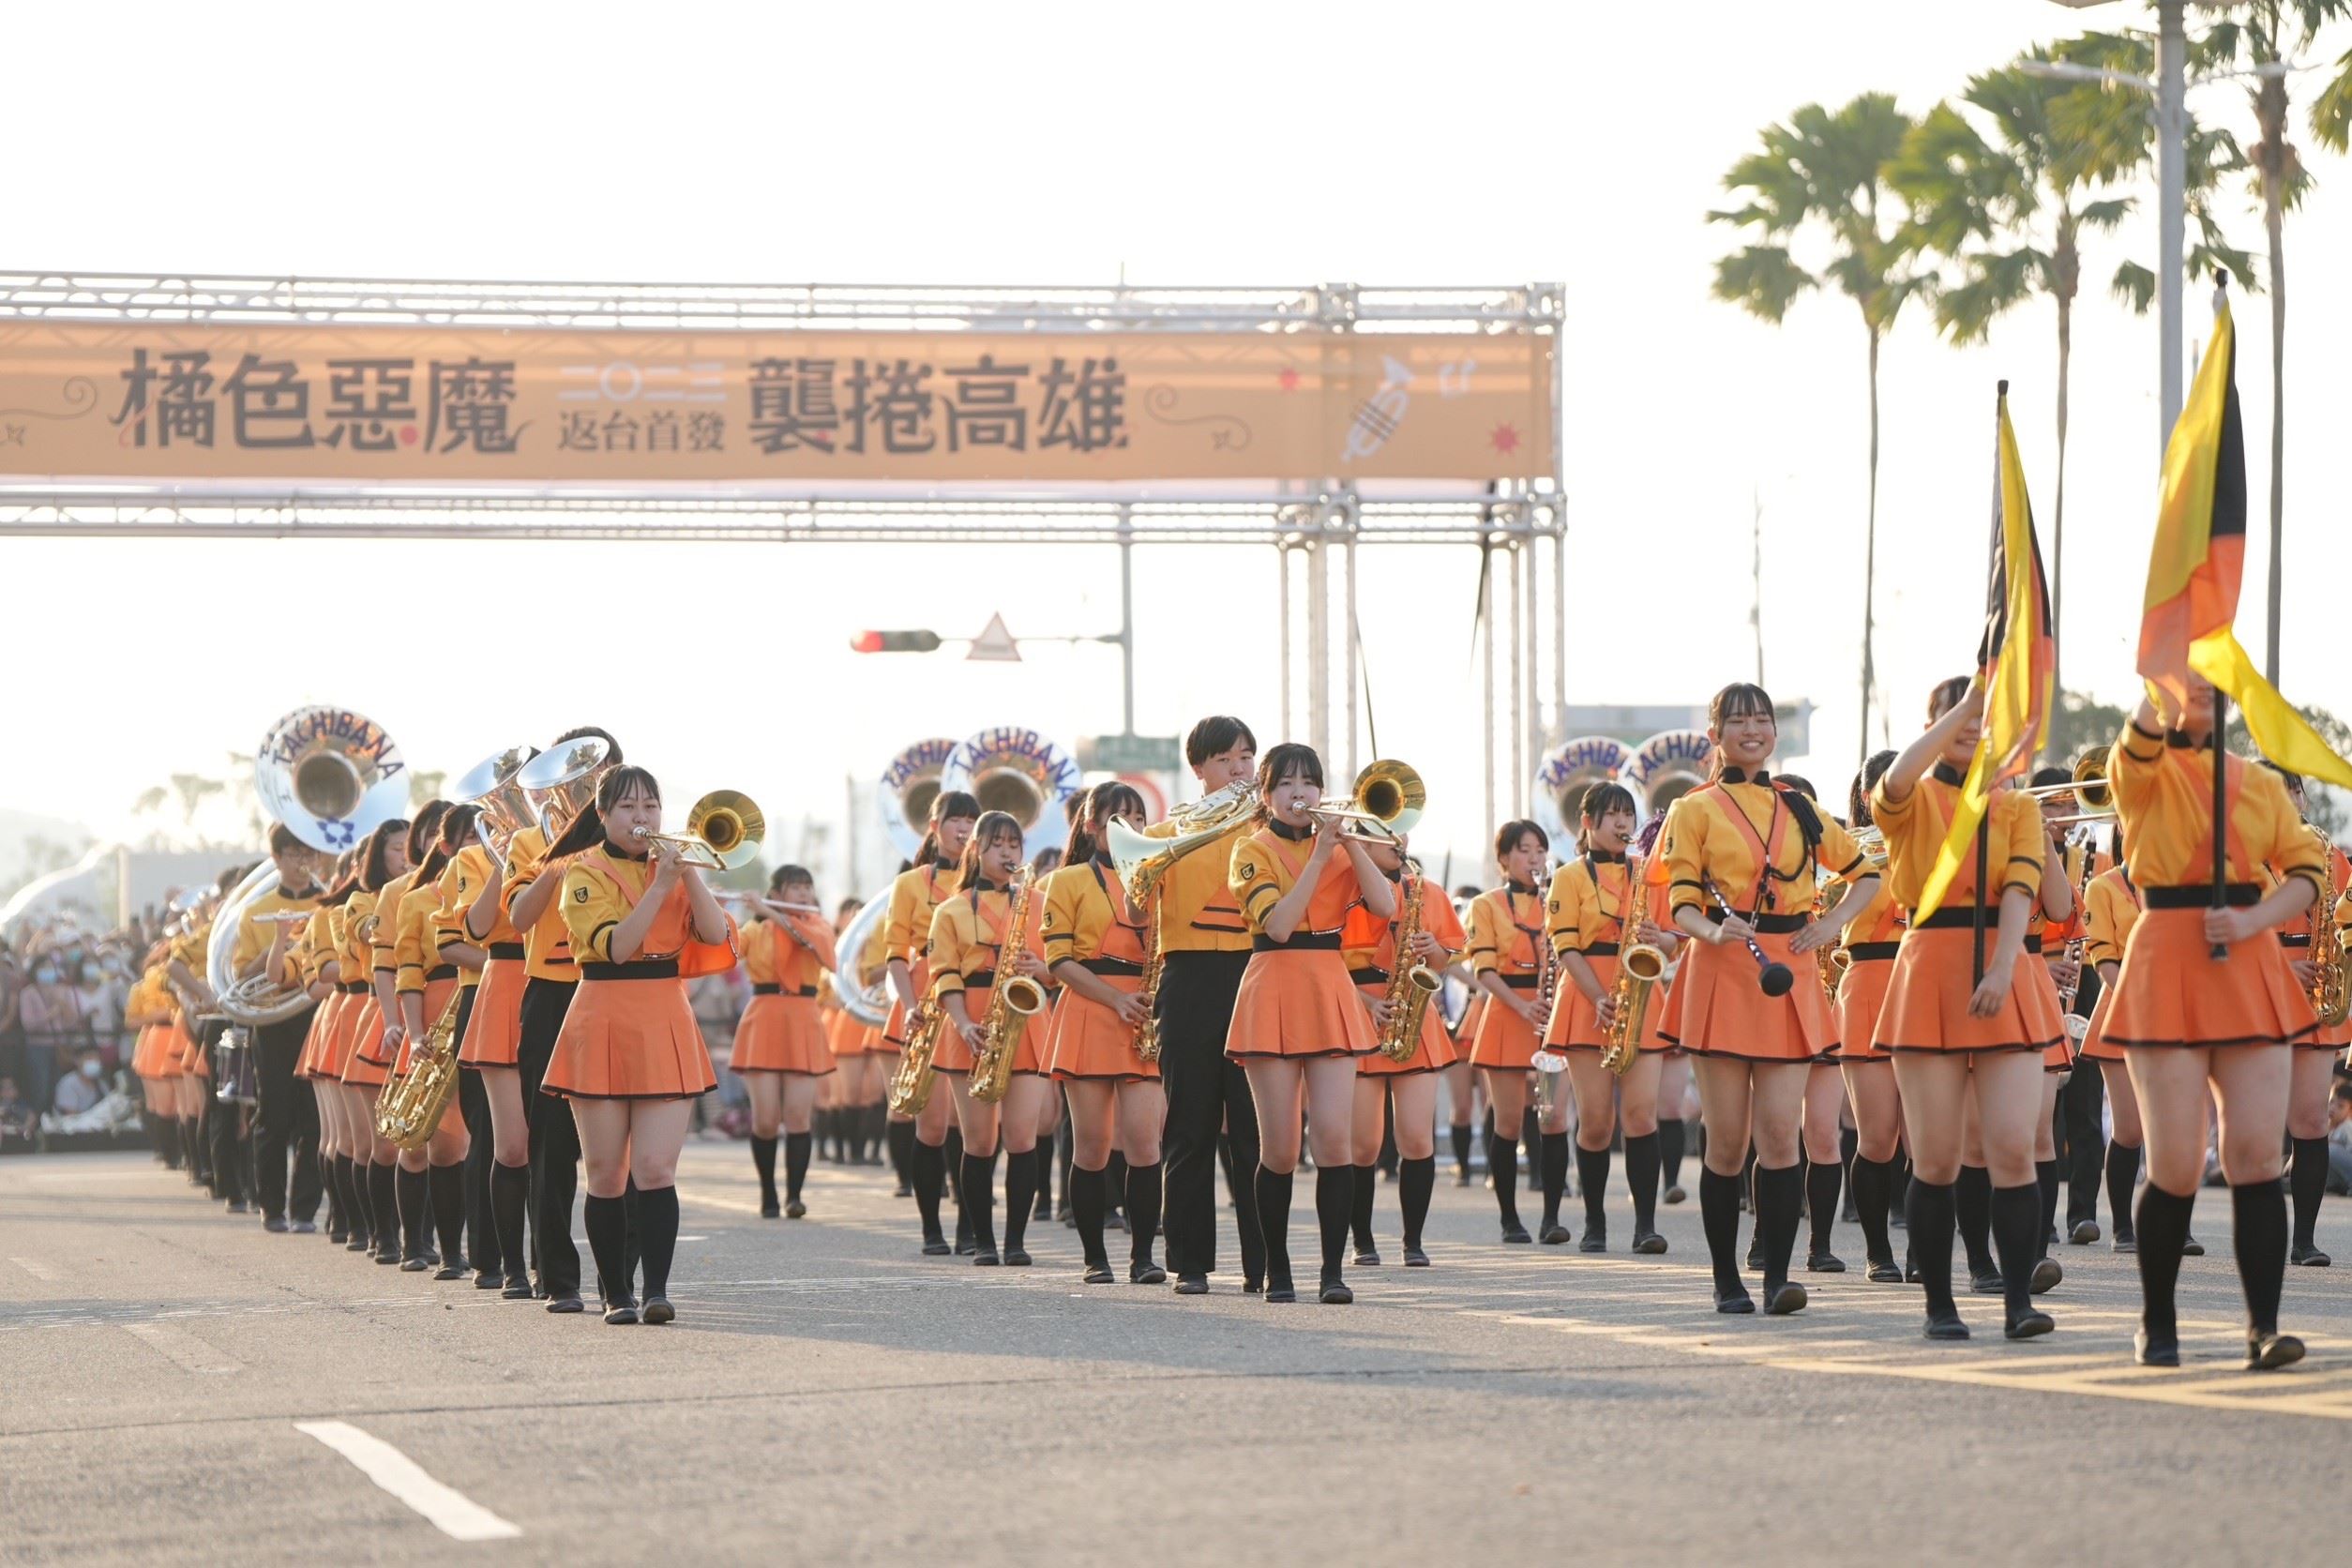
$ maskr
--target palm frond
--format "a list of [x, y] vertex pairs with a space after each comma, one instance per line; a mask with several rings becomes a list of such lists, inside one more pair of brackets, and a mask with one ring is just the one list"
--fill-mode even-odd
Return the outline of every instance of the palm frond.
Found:
[[2082, 226], [2102, 233], [2112, 233], [2135, 207], [2135, 201], [2128, 196], [2086, 204], [2076, 214], [2077, 220]]
[[2316, 98], [2310, 112], [2310, 122], [2314, 137], [2322, 146], [2340, 154], [2352, 147], [2352, 52], [2348, 52], [2336, 62], [2332, 73]]
[[2125, 304], [2136, 314], [2145, 315], [2152, 306], [2156, 292], [2156, 278], [2151, 270], [2138, 264], [2126, 262], [2118, 266], [2111, 282], [2110, 291], [2114, 297]]
[[1714, 297], [1737, 305], [1766, 321], [1776, 324], [1783, 321], [1789, 307], [1800, 295], [1817, 285], [1818, 280], [1796, 263], [1786, 246], [1750, 246], [1718, 260], [1712, 290]]

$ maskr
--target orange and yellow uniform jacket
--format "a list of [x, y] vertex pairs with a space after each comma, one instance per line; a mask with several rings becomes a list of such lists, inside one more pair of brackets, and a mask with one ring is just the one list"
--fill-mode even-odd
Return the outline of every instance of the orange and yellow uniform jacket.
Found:
[[[1871, 874], [1864, 856], [1847, 831], [1807, 797], [1780, 790], [1764, 777], [1750, 780], [1739, 768], [1728, 768], [1712, 783], [1691, 791], [1673, 803], [1660, 841], [1668, 875], [1668, 912], [1696, 908], [1707, 912], [1716, 898], [1728, 899], [1731, 913], [1801, 915], [1814, 908], [1818, 891], [1817, 870], [1847, 882]], [[1821, 837], [1808, 855], [1795, 807], [1801, 800], [1820, 824]]]
[[2086, 964], [2122, 963], [2126, 942], [2142, 911], [2138, 895], [2123, 867], [2106, 869], [2094, 879], [2085, 901], [2085, 960]]
[[[824, 996], [823, 977], [835, 967], [836, 956], [832, 931], [821, 916], [804, 916], [788, 932], [776, 919], [761, 914], [741, 928], [740, 957], [747, 978], [754, 987], [774, 986], [782, 996]], [[795, 939], [792, 930], [807, 939], [807, 945]]]
[[[571, 899], [567, 887], [557, 899], [550, 903], [533, 927], [520, 934], [525, 947], [526, 973], [530, 978], [563, 984], [575, 984], [580, 978], [565, 907]], [[515, 899], [543, 873], [565, 876], [568, 863], [548, 866], [549, 841], [541, 829], [530, 825], [514, 834], [501, 896], [501, 916], [511, 926]]]
[[[1883, 885], [1909, 920], [1915, 914], [1957, 807], [1962, 777], [1947, 764], [1938, 761], [1899, 804], [1888, 798], [1883, 777], [1871, 794], [1871, 815], [1885, 837], [1887, 862]], [[2038, 903], [2048, 841], [2038, 806], [2020, 791], [2002, 790], [1991, 795], [1984, 818], [1985, 865], [1994, 886], [1979, 900], [1973, 852], [1966, 854], [1944, 897], [1937, 919], [1952, 910], [1973, 921], [1972, 906], [1981, 900], [1987, 908], [1987, 929], [1996, 922], [1991, 912], [2002, 894], [2014, 887]]]
[[[2124, 837], [2125, 860], [2134, 887], [2148, 890], [2210, 885], [2211, 869], [2212, 760], [2209, 749], [2144, 731], [2131, 721], [2110, 753], [2108, 776]], [[2226, 766], [2225, 878], [2231, 883], [2257, 885], [2266, 866], [2280, 878], [2303, 876], [2323, 899], [2332, 894], [2330, 869], [2316, 837], [2297, 812], [2283, 780], [2269, 769], [2229, 756]]]
[[1513, 989], [1532, 990], [1539, 987], [1544, 959], [1539, 944], [1547, 922], [1546, 898], [1528, 884], [1513, 882], [1483, 893], [1470, 904], [1467, 925], [1468, 946], [1465, 954], [1474, 977], [1495, 972]]
[[[1003, 980], [1000, 965], [1003, 947], [1016, 940], [1007, 934], [1011, 897], [1009, 889], [984, 881], [943, 900], [933, 914], [927, 943], [930, 971], [930, 996], [940, 999]], [[1042, 890], [1033, 889], [1018, 945], [1044, 957], [1041, 934], [1045, 907]]]
[[[1246, 820], [1217, 838], [1176, 861], [1160, 882], [1155, 896], [1159, 905], [1159, 948], [1163, 955], [1184, 952], [1246, 952], [1252, 948], [1254, 928], [1238, 903], [1230, 874], [1238, 846], [1255, 830]], [[1142, 830], [1147, 837], [1160, 838], [1175, 837], [1176, 824], [1163, 821]]]

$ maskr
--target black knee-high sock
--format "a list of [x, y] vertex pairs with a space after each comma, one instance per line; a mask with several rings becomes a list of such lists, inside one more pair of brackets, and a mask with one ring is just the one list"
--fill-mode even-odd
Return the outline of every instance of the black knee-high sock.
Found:
[[884, 1137], [890, 1163], [897, 1180], [912, 1187], [913, 1153], [916, 1143], [914, 1124], [911, 1122], [885, 1122]]
[[1576, 1150], [1577, 1180], [1585, 1211], [1585, 1222], [1588, 1234], [1598, 1234], [1606, 1229], [1605, 1200], [1612, 1162], [1612, 1154], [1610, 1149], [1588, 1150], [1579, 1144]]
[[778, 1202], [776, 1176], [777, 1139], [754, 1134], [749, 1140], [752, 1156], [760, 1186], [763, 1209], [776, 1208]]
[[1467, 1123], [1449, 1124], [1449, 1136], [1456, 1171], [1467, 1172], [1469, 1168], [1472, 1138], [1472, 1127]]
[[1275, 1172], [1258, 1167], [1253, 1180], [1253, 1197], [1257, 1206], [1266, 1259], [1267, 1275], [1264, 1283], [1269, 1289], [1292, 1288], [1293, 1280], [1287, 1244], [1294, 1178], [1292, 1172]]
[[1085, 1262], [1090, 1267], [1108, 1267], [1104, 1240], [1105, 1207], [1104, 1171], [1074, 1166], [1070, 1174], [1067, 1188]]
[[2061, 1181], [2059, 1160], [2036, 1161], [2038, 1197], [2038, 1211], [2042, 1223], [2036, 1241], [2036, 1258], [2046, 1256], [2050, 1234], [2055, 1222]]
[[2258, 1183], [2232, 1184], [2234, 1251], [2247, 1304], [2250, 1332], [2259, 1334], [2275, 1334], [2288, 1249], [2287, 1200], [2278, 1178]]
[[[627, 1201], [623, 1196], [601, 1198], [590, 1193], [584, 1200], [584, 1225], [599, 1278], [625, 1296], [627, 1292], [625, 1261], [627, 1222]], [[608, 1296], [608, 1303], [620, 1298]]]
[[528, 1283], [528, 1269], [525, 1255], [525, 1218], [530, 1184], [528, 1165], [511, 1166], [495, 1162], [491, 1173], [491, 1221], [508, 1286]]
[[1498, 1133], [1489, 1137], [1488, 1164], [1501, 1221], [1505, 1227], [1517, 1227], [1519, 1223], [1515, 1201], [1518, 1172], [1518, 1145], [1515, 1138], [1506, 1139]]
[[2136, 1208], [2137, 1262], [2143, 1291], [2143, 1328], [2154, 1340], [2178, 1340], [2175, 1300], [2178, 1276], [2194, 1210], [2194, 1193], [2185, 1196], [2168, 1193], [2151, 1181], [2142, 1188]]
[[1106, 1169], [1106, 1190], [1107, 1213], [1124, 1215], [1127, 1166], [1123, 1153], [1115, 1150], [1110, 1153]]
[[2129, 1146], [2110, 1140], [2105, 1157], [2105, 1181], [2109, 1197], [2115, 1234], [2119, 1238], [2133, 1236], [2134, 1185], [2139, 1168], [2141, 1151], [2137, 1145]]
[[[1033, 1198], [1041, 1212], [1049, 1216], [1051, 1213], [1054, 1188], [1054, 1152], [1050, 1140], [1040, 1142], [1034, 1149], [1033, 1171], [1035, 1178], [1035, 1189]], [[1066, 1198], [1066, 1180], [1063, 1189]]]
[[[1852, 1126], [1840, 1126], [1840, 1168], [1848, 1171], [1859, 1152], [1859, 1133], [1857, 1128]], [[1853, 1203], [1849, 1185], [1847, 1201], [1849, 1206]]]
[[638, 1275], [638, 1267], [641, 1255], [641, 1240], [640, 1217], [640, 1190], [632, 1174], [626, 1182], [624, 1194], [626, 1225], [624, 1239], [624, 1275], [620, 1286], [626, 1291], [633, 1287]]
[[1162, 1213], [1163, 1170], [1160, 1163], [1156, 1161], [1149, 1165], [1129, 1165], [1127, 1174], [1127, 1214], [1131, 1261], [1139, 1264], [1153, 1263]]
[[1963, 1164], [1954, 1185], [1955, 1219], [1971, 1275], [1991, 1272], [1994, 1266], [1989, 1244], [1990, 1230], [1991, 1185], [1988, 1168]]
[[1626, 1136], [1623, 1145], [1626, 1179], [1635, 1213], [1634, 1230], [1637, 1238], [1654, 1231], [1660, 1168], [1660, 1134], [1654, 1131], [1649, 1134]]
[[2293, 1138], [2290, 1175], [2293, 1208], [2293, 1242], [2297, 1247], [2314, 1247], [2315, 1224], [2324, 1196], [2329, 1168], [2328, 1141], [2325, 1138]]
[[180, 1125], [176, 1117], [158, 1114], [150, 1119], [150, 1128], [156, 1149], [167, 1168], [177, 1168], [181, 1163], [182, 1153]]
[[349, 1155], [338, 1154], [332, 1162], [331, 1180], [339, 1198], [342, 1229], [348, 1233], [365, 1233], [368, 1229], [368, 1219], [365, 1209], [354, 1184], [354, 1163]]
[[1764, 1245], [1763, 1276], [1767, 1289], [1786, 1282], [1803, 1202], [1803, 1174], [1797, 1165], [1771, 1169], [1758, 1164], [1756, 1171], [1756, 1188]]
[[1432, 1155], [1419, 1159], [1400, 1160], [1398, 1186], [1403, 1245], [1409, 1250], [1420, 1248], [1426, 1215], [1431, 1202], [1436, 1178], [1436, 1157]]
[[1703, 1168], [1699, 1180], [1700, 1209], [1713, 1273], [1714, 1292], [1719, 1300], [1746, 1294], [1741, 1277], [1738, 1244], [1741, 1179], [1737, 1175], [1718, 1173], [1711, 1168]]
[[430, 1168], [428, 1172], [430, 1204], [439, 1248], [445, 1265], [460, 1264], [465, 1257], [463, 1243], [465, 1191], [465, 1166], [462, 1162]]
[[1661, 1162], [1660, 1169], [1665, 1185], [1670, 1187], [1680, 1185], [1680, 1171], [1685, 1153], [1687, 1136], [1687, 1125], [1680, 1117], [1669, 1117], [1661, 1122], [1658, 1134]]
[[1992, 1196], [1991, 1226], [2001, 1269], [2006, 1313], [2013, 1319], [2031, 1310], [2030, 1282], [2035, 1264], [2043, 1254], [2042, 1221], [2042, 1188], [2039, 1181], [2031, 1184], [1996, 1189]]
[[398, 1167], [396, 1180], [396, 1203], [399, 1214], [402, 1259], [421, 1256], [425, 1249], [425, 1226], [429, 1212], [429, 1179], [425, 1171]]
[[1523, 1111], [1518, 1142], [1520, 1148], [1529, 1157], [1530, 1168], [1529, 1174], [1540, 1178], [1540, 1153], [1542, 1133], [1539, 1119], [1531, 1102]]
[[808, 1133], [788, 1133], [784, 1137], [786, 1199], [796, 1202], [801, 1199], [811, 1156], [812, 1135]]
[[964, 1201], [962, 1188], [964, 1145], [959, 1128], [951, 1124], [947, 1130], [942, 1147], [943, 1151], [949, 1196], [960, 1206]]
[[1354, 1191], [1359, 1172], [1355, 1167], [1345, 1164], [1317, 1168], [1316, 1202], [1321, 1239], [1321, 1277], [1325, 1284], [1340, 1280], [1354, 1206]]
[[967, 1152], [961, 1157], [961, 1211], [970, 1222], [972, 1237], [982, 1253], [995, 1252], [997, 1248], [993, 1220], [993, 1206], [996, 1156], [994, 1152], [984, 1157]]
[[1913, 1261], [1921, 1276], [1929, 1319], [1957, 1317], [1952, 1286], [1952, 1244], [1956, 1222], [1956, 1196], [1953, 1184], [1928, 1184], [1914, 1174], [1909, 1182], [1905, 1201], [1907, 1223]]
[[1374, 1250], [1375, 1244], [1372, 1225], [1378, 1167], [1377, 1163], [1354, 1167], [1350, 1228], [1356, 1248], [1361, 1251]]
[[1026, 1152], [1005, 1152], [1006, 1199], [1004, 1238], [1007, 1250], [1023, 1250], [1026, 1227], [1032, 1217], [1039, 1169], [1044, 1163], [1040, 1151], [1034, 1148]]
[[201, 1183], [210, 1179], [209, 1139], [200, 1136], [198, 1118], [181, 1117], [179, 1121], [181, 1145], [187, 1152], [187, 1163], [194, 1180]]
[[323, 1192], [326, 1207], [326, 1218], [325, 1229], [329, 1234], [347, 1229], [342, 1211], [342, 1197], [335, 1180], [335, 1159], [333, 1155], [323, 1153], [319, 1156], [319, 1168]]
[[1857, 1217], [1864, 1235], [1866, 1258], [1873, 1263], [1892, 1263], [1893, 1259], [1887, 1227], [1893, 1169], [1892, 1163], [1871, 1160], [1857, 1153], [1852, 1161], [1852, 1190]]
[[1832, 1252], [1833, 1224], [1837, 1216], [1843, 1174], [1841, 1167], [1835, 1163], [1814, 1164], [1808, 1168], [1806, 1203], [1810, 1213], [1810, 1250], [1817, 1256]]
[[1537, 1164], [1543, 1201], [1542, 1229], [1558, 1227], [1560, 1204], [1568, 1187], [1569, 1138], [1566, 1133], [1540, 1133], [1536, 1134]]
[[917, 1205], [922, 1231], [926, 1242], [943, 1239], [940, 1219], [940, 1209], [945, 1180], [944, 1148], [916, 1141], [910, 1152], [910, 1182]]
[[400, 1211], [397, 1199], [397, 1166], [389, 1164], [372, 1164], [367, 1168], [369, 1202], [373, 1218], [371, 1229], [376, 1249], [379, 1253], [397, 1244], [400, 1232]]
[[680, 1205], [675, 1186], [639, 1191], [636, 1213], [646, 1297], [665, 1297], [680, 1228]]

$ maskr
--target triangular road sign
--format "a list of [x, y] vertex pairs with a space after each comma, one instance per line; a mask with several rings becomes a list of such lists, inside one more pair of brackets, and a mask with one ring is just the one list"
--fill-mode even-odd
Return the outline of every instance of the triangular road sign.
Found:
[[967, 656], [969, 660], [1010, 662], [1018, 662], [1021, 658], [1017, 642], [999, 613], [994, 613], [981, 634], [972, 641]]

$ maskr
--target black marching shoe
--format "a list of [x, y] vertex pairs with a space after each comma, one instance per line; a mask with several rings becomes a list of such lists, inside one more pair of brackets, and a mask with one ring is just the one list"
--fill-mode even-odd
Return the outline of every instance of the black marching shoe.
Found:
[[1082, 1283], [1088, 1285], [1107, 1285], [1115, 1283], [1115, 1275], [1107, 1260], [1090, 1260], [1085, 1263], [1081, 1278]]
[[2299, 1337], [2271, 1331], [2249, 1334], [2246, 1370], [2273, 1370], [2301, 1361], [2305, 1353], [2305, 1347]]
[[225, 1213], [234, 1215], [246, 1215], [252, 1212], [251, 1206], [242, 1198], [233, 1198], [226, 1200]]
[[1410, 1268], [1424, 1268], [1431, 1266], [1428, 1254], [1420, 1247], [1408, 1244], [1403, 1249], [1403, 1265]]
[[643, 1324], [656, 1326], [671, 1323], [676, 1316], [675, 1309], [666, 1297], [649, 1296], [643, 1305], [640, 1319]]
[[511, 1301], [535, 1299], [535, 1290], [527, 1280], [518, 1277], [509, 1279], [500, 1291], [502, 1300]]
[[1925, 1338], [1941, 1341], [1967, 1341], [1970, 1336], [1969, 1330], [1954, 1309], [1948, 1309], [1938, 1312], [1931, 1312], [1924, 1323], [1922, 1334]]
[[1148, 1258], [1140, 1260], [1131, 1260], [1129, 1268], [1129, 1282], [1134, 1285], [1155, 1286], [1165, 1283], [1168, 1277], [1165, 1270], [1155, 1261]]
[[1382, 1259], [1375, 1244], [1368, 1241], [1358, 1243], [1354, 1252], [1354, 1261], [1357, 1266], [1364, 1267], [1381, 1266]]
[[1922, 1275], [1912, 1253], [1907, 1246], [1901, 1271], [1903, 1284], [1917, 1284], [1922, 1282]]
[[2045, 1294], [2064, 1279], [2064, 1271], [2057, 1259], [2045, 1256], [2036, 1260], [2030, 1278], [2029, 1290], [2032, 1295]]
[[1996, 1267], [1980, 1272], [1972, 1270], [1969, 1276], [1970, 1293], [1979, 1295], [2000, 1296], [2005, 1294], [2005, 1283], [1999, 1270]]
[[1531, 1237], [1523, 1225], [1515, 1220], [1502, 1221], [1500, 1239], [1503, 1243], [1513, 1244], [1529, 1244], [1531, 1241]]
[[420, 1253], [402, 1258], [400, 1266], [402, 1272], [423, 1272], [432, 1266], [429, 1259]]
[[1663, 1235], [1653, 1230], [1636, 1231], [1631, 1249], [1636, 1255], [1664, 1255], [1669, 1248]]
[[2012, 1340], [2019, 1340], [2040, 1336], [2051, 1333], [2056, 1325], [2050, 1316], [2036, 1309], [2029, 1309], [2009, 1317], [2005, 1321], [2004, 1336]]
[[1673, 1184], [1666, 1187], [1663, 1196], [1663, 1201], [1668, 1205], [1680, 1205], [1687, 1200], [1687, 1191], [1680, 1184]]
[[2134, 1364], [2146, 1366], [2177, 1367], [2181, 1364], [2177, 1335], [2154, 1336], [2144, 1327], [2134, 1333]]
[[604, 1304], [603, 1320], [606, 1324], [614, 1326], [634, 1325], [640, 1321], [638, 1304], [632, 1297], [623, 1296]]
[[294, 1219], [290, 1222], [290, 1229], [294, 1234], [315, 1234], [319, 1228], [314, 1220], [307, 1219]]
[[1865, 1277], [1870, 1283], [1900, 1284], [1905, 1282], [1903, 1270], [1890, 1259], [1877, 1259], [1869, 1260]]
[[2118, 1255], [2136, 1255], [2136, 1234], [2132, 1230], [2119, 1229], [2112, 1240], [2111, 1246], [2113, 1252]]
[[[1292, 1281], [1288, 1275], [1272, 1277], [1261, 1287], [1263, 1298], [1267, 1303], [1289, 1304], [1297, 1302], [1297, 1293]], [[1244, 1289], [1246, 1293], [1251, 1287], [1245, 1280]]]
[[558, 1296], [552, 1296], [547, 1301], [545, 1311], [557, 1314], [578, 1314], [584, 1311], [584, 1302], [576, 1291]]
[[781, 1218], [782, 1209], [778, 1200], [771, 1198], [762, 1199], [759, 1216], [765, 1219]]
[[1340, 1278], [1334, 1277], [1323, 1280], [1319, 1292], [1319, 1302], [1323, 1304], [1351, 1304], [1353, 1300], [1352, 1290]]
[[2206, 1247], [2193, 1234], [2185, 1237], [2181, 1250], [2183, 1257], [2201, 1257], [2206, 1255]]
[[1760, 1274], [1764, 1268], [1764, 1263], [1760, 1227], [1752, 1238], [1745, 1259], [1745, 1267], [1748, 1272]]
[[1472, 1175], [1468, 1167], [1458, 1167], [1455, 1171], [1455, 1185], [1458, 1188], [1467, 1188], [1472, 1185]]
[[1808, 1297], [1803, 1287], [1793, 1282], [1785, 1282], [1777, 1287], [1770, 1288], [1764, 1309], [1768, 1315], [1780, 1316], [1788, 1315], [1802, 1310], [1808, 1304]]
[[[1606, 1227], [1591, 1226], [1577, 1243], [1578, 1252], [1584, 1254], [1606, 1254], [1608, 1247]], [[1567, 1239], [1564, 1230], [1562, 1236], [1563, 1242]]]
[[263, 1224], [265, 1230], [274, 1233], [286, 1233], [289, 1229], [288, 1222], [281, 1216], [276, 1215], [264, 1216]]
[[1252, 1295], [1262, 1295], [1265, 1289], [1263, 1281], [1259, 1278], [1245, 1275], [1242, 1287], [1244, 1294]]
[[1007, 1245], [1003, 1252], [1003, 1262], [1005, 1267], [1030, 1267], [1033, 1262], [1032, 1255], [1020, 1246]]
[[2072, 1227], [2068, 1239], [2071, 1244], [2085, 1245], [2094, 1244], [2101, 1239], [2102, 1231], [2094, 1219], [2085, 1219], [2075, 1222]]
[[1179, 1276], [1172, 1292], [1179, 1295], [1206, 1295], [1210, 1289], [1205, 1274], [1184, 1274]]
[[785, 1206], [784, 1213], [786, 1219], [799, 1219], [805, 1217], [807, 1212], [805, 1202], [797, 1199], [790, 1200]]
[[975, 1250], [972, 1256], [973, 1266], [984, 1267], [997, 1267], [1002, 1265], [1003, 1259], [992, 1246], [985, 1250]]
[[1755, 1302], [1743, 1287], [1736, 1286], [1727, 1293], [1718, 1290], [1714, 1297], [1714, 1308], [1719, 1314], [1731, 1315], [1749, 1315], [1755, 1312]]
[[1847, 1264], [1831, 1251], [1808, 1251], [1806, 1266], [1809, 1273], [1840, 1274], [1847, 1272]]
[[372, 1238], [369, 1232], [363, 1230], [354, 1230], [345, 1244], [345, 1250], [361, 1253], [369, 1253], [374, 1250]]
[[921, 1249], [923, 1256], [949, 1256], [953, 1250], [942, 1234], [933, 1233], [925, 1237]]
[[434, 1280], [443, 1282], [455, 1281], [464, 1278], [468, 1271], [461, 1265], [455, 1262], [445, 1262], [434, 1272]]
[[2331, 1266], [2331, 1259], [2329, 1254], [2314, 1245], [2306, 1244], [2297, 1244], [2290, 1250], [2290, 1263], [2299, 1266], [2326, 1267]]

